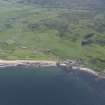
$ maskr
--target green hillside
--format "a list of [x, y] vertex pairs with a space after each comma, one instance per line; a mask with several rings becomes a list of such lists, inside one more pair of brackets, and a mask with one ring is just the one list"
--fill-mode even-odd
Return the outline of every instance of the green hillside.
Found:
[[[27, 2], [27, 3], [11, 0], [12, 1], [6, 0], [0, 0], [0, 59], [51, 59], [51, 60], [60, 58], [61, 59], [81, 59], [84, 63], [85, 64], [97, 70], [105, 70], [105, 14], [104, 7], [99, 8], [97, 5], [97, 9], [95, 9], [89, 7], [92, 5], [86, 5], [90, 8], [85, 8], [86, 6], [77, 6], [77, 5], [72, 7], [73, 3], [69, 9], [68, 6], [64, 8], [58, 7], [60, 8], [51, 7], [50, 5], [44, 6], [44, 7], [38, 4], [32, 5], [33, 4]], [[96, 8], [96, 4], [95, 7]]]

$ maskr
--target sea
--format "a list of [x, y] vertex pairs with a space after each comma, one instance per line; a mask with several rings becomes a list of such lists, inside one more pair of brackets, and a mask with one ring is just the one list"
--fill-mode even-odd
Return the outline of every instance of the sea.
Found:
[[15, 67], [10, 67], [0, 68], [0, 105], [105, 105], [105, 79], [100, 77], [98, 77], [90, 73], [82, 71], [76, 70], [67, 70], [63, 68], [51, 67], [38, 67], [40, 68], [32, 67], [22, 67], [19, 66]]

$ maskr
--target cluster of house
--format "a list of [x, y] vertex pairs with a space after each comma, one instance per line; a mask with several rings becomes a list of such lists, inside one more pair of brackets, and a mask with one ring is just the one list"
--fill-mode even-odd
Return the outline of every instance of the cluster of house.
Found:
[[82, 61], [80, 60], [72, 60], [68, 59], [64, 61], [59, 61], [57, 64], [57, 66], [63, 67], [67, 67], [80, 66], [82, 65]]

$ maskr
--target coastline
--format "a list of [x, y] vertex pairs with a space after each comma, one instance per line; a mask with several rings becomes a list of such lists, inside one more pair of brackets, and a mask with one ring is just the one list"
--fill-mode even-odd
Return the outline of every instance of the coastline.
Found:
[[[67, 67], [68, 69], [67, 65], [62, 63], [61, 65], [60, 63], [60, 66], [57, 65], [58, 61], [55, 61], [51, 60], [53, 61], [49, 60], [1, 60], [0, 58], [0, 68], [10, 67], [21, 66], [27, 66], [42, 67]], [[77, 70], [89, 73], [93, 75], [98, 77], [105, 78], [105, 76], [100, 75], [100, 73], [96, 72], [96, 71], [86, 67], [76, 66], [72, 66], [72, 70]]]
[[25, 66], [29, 65], [40, 66], [44, 67], [42, 66], [56, 66], [56, 61], [42, 60], [0, 60], [0, 67], [14, 66], [23, 65], [27, 65]]
[[75, 66], [71, 68], [75, 69], [79, 69], [81, 71], [85, 71], [94, 75], [97, 76], [100, 74], [94, 70], [90, 69], [91, 68], [81, 67], [75, 67]]

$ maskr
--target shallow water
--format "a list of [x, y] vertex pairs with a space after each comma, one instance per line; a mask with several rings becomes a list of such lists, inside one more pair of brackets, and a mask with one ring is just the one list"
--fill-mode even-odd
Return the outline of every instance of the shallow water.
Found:
[[105, 105], [105, 80], [103, 79], [98, 78], [90, 74], [88, 74], [85, 72], [75, 71], [67, 72], [59, 68], [37, 68], [15, 67], [11, 67], [7, 68], [1, 68], [0, 71], [0, 105]]

